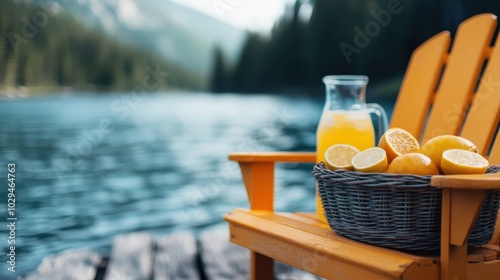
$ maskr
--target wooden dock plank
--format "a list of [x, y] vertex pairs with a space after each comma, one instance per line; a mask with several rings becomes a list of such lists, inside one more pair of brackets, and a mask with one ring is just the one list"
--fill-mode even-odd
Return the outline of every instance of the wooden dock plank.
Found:
[[[229, 242], [229, 234], [227, 230], [213, 230], [204, 232], [200, 235], [199, 242], [199, 248], [201, 256], [202, 267], [208, 280], [216, 280], [249, 279], [249, 258], [250, 252], [246, 249]], [[310, 280], [323, 279], [314, 275], [298, 269], [289, 266], [279, 262], [275, 262], [275, 279], [289, 280], [298, 279]]]
[[42, 279], [61, 280], [92, 280], [95, 278], [97, 269], [101, 261], [101, 256], [96, 252], [85, 250], [81, 250], [77, 251], [66, 251], [55, 255], [47, 256], [38, 267], [36, 271], [28, 275], [24, 280], [38, 280]]
[[197, 262], [197, 243], [194, 235], [188, 232], [183, 232], [159, 237], [156, 240], [156, 244], [154, 248], [154, 275], [153, 280], [196, 280], [200, 279], [199, 270]]
[[107, 280], [148, 280], [152, 278], [153, 274], [153, 250], [154, 240], [153, 236], [147, 233], [131, 233], [133, 234], [122, 235], [117, 237], [114, 242], [109, 262], [104, 279]]
[[233, 244], [228, 241], [228, 231], [206, 231], [201, 234], [199, 238], [199, 250], [203, 269], [208, 280], [221, 279], [219, 280], [232, 279], [236, 280], [243, 279], [249, 279], [249, 254], [248, 250]]

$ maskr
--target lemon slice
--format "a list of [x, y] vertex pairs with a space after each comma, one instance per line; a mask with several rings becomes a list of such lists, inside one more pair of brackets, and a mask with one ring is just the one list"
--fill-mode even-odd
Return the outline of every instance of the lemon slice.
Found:
[[419, 144], [417, 140], [410, 133], [403, 129], [399, 128], [391, 128], [386, 131], [381, 138], [379, 142], [378, 146], [386, 151], [389, 164], [395, 158], [400, 155], [408, 153], [417, 151], [419, 148]]
[[430, 158], [425, 155], [418, 153], [408, 153], [399, 156], [394, 159], [389, 166], [387, 173], [404, 174], [409, 174], [425, 176], [428, 175], [439, 175], [439, 170]]
[[424, 154], [430, 158], [438, 168], [441, 168], [441, 160], [443, 152], [450, 149], [457, 149], [468, 150], [474, 152], [479, 152], [477, 148], [471, 141], [461, 137], [453, 135], [442, 135], [433, 138], [429, 140], [424, 144], [420, 147], [420, 152]]
[[488, 160], [481, 156], [481, 155], [471, 151], [459, 149], [451, 149], [443, 152], [441, 162], [441, 167], [445, 175], [460, 174], [481, 174], [485, 173], [489, 164]]
[[326, 165], [330, 170], [345, 169], [350, 170], [354, 170], [352, 163], [352, 158], [360, 152], [358, 149], [353, 146], [345, 144], [337, 144], [333, 145], [326, 150], [324, 156], [326, 161]]
[[388, 162], [386, 151], [381, 148], [375, 147], [364, 150], [352, 158], [352, 164], [355, 170], [359, 172], [375, 173], [378, 172], [382, 173], [387, 170]]

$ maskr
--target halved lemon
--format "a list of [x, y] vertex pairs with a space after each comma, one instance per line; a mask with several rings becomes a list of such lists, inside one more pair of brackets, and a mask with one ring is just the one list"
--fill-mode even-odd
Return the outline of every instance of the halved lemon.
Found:
[[384, 173], [387, 169], [388, 163], [386, 151], [381, 148], [376, 147], [370, 148], [365, 150], [354, 156], [352, 160], [352, 164], [355, 170], [359, 172], [375, 173], [377, 172]]
[[343, 169], [350, 170], [354, 170], [352, 163], [352, 158], [360, 152], [356, 147], [350, 145], [344, 144], [337, 144], [333, 145], [326, 150], [324, 155], [327, 167], [331, 170]]
[[443, 152], [441, 162], [441, 167], [445, 175], [460, 174], [481, 174], [485, 173], [489, 164], [488, 160], [479, 154], [471, 151], [459, 149], [451, 149]]
[[400, 128], [391, 128], [386, 131], [381, 138], [379, 142], [378, 146], [386, 151], [389, 164], [395, 158], [400, 155], [417, 151], [419, 148], [419, 144], [415, 137], [405, 130]]

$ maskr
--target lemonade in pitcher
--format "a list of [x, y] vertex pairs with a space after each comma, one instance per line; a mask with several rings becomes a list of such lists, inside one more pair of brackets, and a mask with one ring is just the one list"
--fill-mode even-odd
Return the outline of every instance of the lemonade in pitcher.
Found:
[[322, 116], [317, 131], [317, 148], [318, 156], [317, 161], [325, 161], [324, 157], [324, 153], [331, 145], [338, 144], [349, 144], [359, 149], [360, 151], [374, 146], [375, 142], [375, 134], [370, 115], [366, 110], [356, 111], [342, 111], [327, 111]]
[[[323, 78], [326, 88], [326, 100], [325, 105], [317, 130], [316, 138], [317, 144], [316, 150], [318, 163], [322, 161], [325, 162], [324, 153], [331, 145], [338, 144], [348, 144], [357, 148], [361, 151], [375, 146], [375, 133], [370, 114], [373, 113], [377, 115], [379, 120], [379, 133], [383, 133], [387, 128], [387, 118], [383, 109], [377, 104], [366, 104], [365, 99], [366, 86], [368, 82], [368, 77], [364, 76], [327, 76]], [[324, 221], [326, 221], [324, 215], [320, 196], [317, 193], [316, 198], [317, 215]]]

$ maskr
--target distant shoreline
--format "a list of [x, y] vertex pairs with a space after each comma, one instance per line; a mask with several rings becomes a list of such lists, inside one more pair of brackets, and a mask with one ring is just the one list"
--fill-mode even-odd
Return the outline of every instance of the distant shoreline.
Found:
[[[126, 92], [130, 92], [134, 89], [122, 89], [110, 87], [102, 87], [93, 85], [79, 86], [74, 87], [70, 86], [27, 86], [4, 86], [0, 85], [0, 99], [23, 99], [27, 98], [47, 96], [55, 94], [65, 94], [69, 95], [83, 93], [101, 93], [105, 94], [109, 93]], [[305, 96], [322, 99], [324, 98], [324, 88], [319, 86], [315, 90], [301, 87], [295, 88], [289, 88], [283, 87], [276, 91], [264, 92], [212, 92], [209, 90], [196, 90], [179, 88], [170, 86], [166, 88], [159, 88], [150, 92], [160, 92], [165, 93], [169, 92], [182, 93], [194, 93], [198, 92], [203, 93], [211, 93], [220, 95], [229, 94], [243, 95], [254, 94], [266, 94], [278, 96]], [[402, 80], [399, 76], [373, 85], [368, 85], [367, 92], [367, 101], [378, 100], [391, 100], [396, 98]]]
[[85, 88], [87, 89], [79, 88], [67, 87], [45, 86], [36, 86], [32, 87], [18, 86], [0, 86], [0, 98], [26, 98], [40, 96], [50, 95], [54, 93], [65, 92], [69, 93], [73, 92], [84, 91], [99, 91], [95, 88]]
[[[72, 87], [42, 86], [31, 86], [33, 87], [17, 86], [14, 87], [10, 86], [0, 86], [0, 99], [6, 99], [27, 98], [51, 95], [57, 93], [71, 94], [85, 92], [107, 93], [116, 92], [128, 92], [133, 90], [131, 89], [127, 89], [105, 88], [94, 86], [89, 85], [84, 87]], [[175, 91], [177, 92], [186, 90], [175, 88], [161, 88], [152, 92], [158, 92]]]

